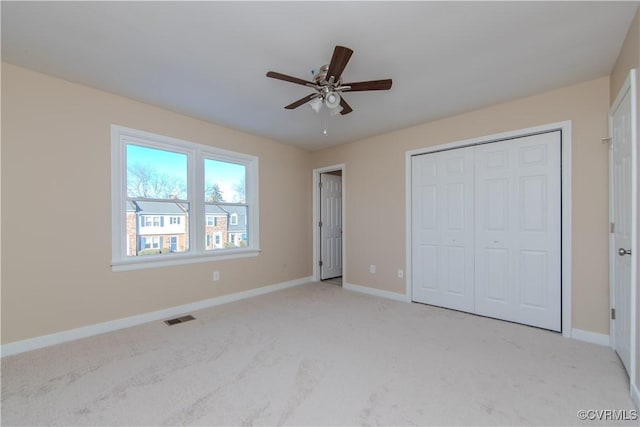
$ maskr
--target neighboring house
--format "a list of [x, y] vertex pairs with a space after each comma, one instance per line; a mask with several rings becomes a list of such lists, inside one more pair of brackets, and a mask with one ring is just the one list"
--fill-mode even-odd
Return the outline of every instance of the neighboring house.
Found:
[[228, 213], [218, 205], [206, 205], [206, 237], [205, 246], [206, 250], [210, 250], [224, 248], [228, 240], [227, 232], [228, 222]]
[[229, 219], [228, 238], [229, 246], [236, 247], [246, 246], [248, 237], [247, 232], [247, 209], [243, 206], [224, 206], [224, 208], [229, 214]]
[[247, 242], [247, 222], [246, 207], [242, 206], [218, 205], [206, 205], [206, 249], [209, 250], [232, 247], [239, 247], [246, 246]]
[[163, 252], [182, 252], [188, 250], [188, 210], [183, 204], [175, 202], [140, 201], [129, 201], [127, 205], [127, 255], [132, 256], [152, 254]]
[[[128, 201], [127, 206], [127, 256], [136, 256], [172, 252], [183, 252], [188, 250], [188, 210], [183, 204], [175, 202], [137, 201]], [[206, 249], [211, 250], [247, 246], [247, 222], [246, 207], [242, 206], [214, 205], [206, 205]]]

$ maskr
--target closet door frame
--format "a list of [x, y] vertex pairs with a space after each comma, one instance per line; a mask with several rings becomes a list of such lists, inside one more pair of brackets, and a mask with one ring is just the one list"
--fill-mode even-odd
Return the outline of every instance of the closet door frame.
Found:
[[561, 267], [562, 273], [561, 277], [562, 287], [561, 293], [562, 317], [561, 321], [563, 337], [572, 337], [571, 311], [572, 306], [571, 297], [572, 280], [571, 261], [572, 212], [571, 195], [571, 120], [533, 127], [432, 146], [405, 152], [405, 195], [406, 205], [405, 209], [406, 217], [406, 273], [406, 297], [410, 302], [412, 293], [412, 243], [412, 156], [500, 141], [555, 131], [560, 131], [561, 137], [561, 179], [562, 183], [561, 194]]

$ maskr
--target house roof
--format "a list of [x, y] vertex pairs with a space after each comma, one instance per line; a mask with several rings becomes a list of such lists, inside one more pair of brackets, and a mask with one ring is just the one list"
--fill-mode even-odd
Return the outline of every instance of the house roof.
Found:
[[182, 203], [170, 202], [146, 201], [129, 201], [127, 204], [127, 211], [135, 211], [142, 215], [186, 215], [185, 210]]
[[228, 212], [224, 210], [224, 209], [217, 205], [210, 205], [206, 204], [205, 209], [206, 214], [220, 216], [225, 216], [229, 213]]

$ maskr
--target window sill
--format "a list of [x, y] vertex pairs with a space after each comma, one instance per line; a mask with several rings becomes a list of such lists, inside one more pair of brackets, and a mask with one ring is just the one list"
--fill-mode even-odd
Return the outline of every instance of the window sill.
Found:
[[157, 268], [207, 262], [213, 262], [223, 260], [252, 257], [258, 256], [261, 251], [260, 249], [243, 249], [235, 250], [231, 249], [223, 252], [202, 254], [181, 254], [167, 255], [145, 256], [144, 259], [136, 258], [116, 261], [112, 261], [111, 268], [113, 272], [127, 271]]

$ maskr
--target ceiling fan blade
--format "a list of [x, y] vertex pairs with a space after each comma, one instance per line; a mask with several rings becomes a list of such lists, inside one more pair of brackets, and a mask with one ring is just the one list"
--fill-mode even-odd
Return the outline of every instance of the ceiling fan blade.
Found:
[[386, 79], [384, 80], [379, 80], [360, 82], [350, 83], [346, 83], [341, 86], [351, 87], [348, 89], [344, 89], [345, 92], [350, 91], [350, 92], [357, 91], [385, 90], [389, 90], [392, 85], [392, 79]]
[[293, 83], [306, 86], [310, 85], [314, 86], [312, 82], [307, 81], [294, 77], [272, 71], [268, 71], [266, 75], [268, 77]]
[[344, 46], [336, 46], [334, 50], [333, 54], [327, 73], [327, 80], [333, 76], [335, 81], [337, 82], [342, 74], [350, 58], [354, 51]]
[[286, 109], [294, 109], [314, 99], [319, 97], [320, 95], [319, 93], [315, 93], [307, 96], [284, 107]]
[[340, 113], [341, 115], [345, 115], [353, 111], [353, 110], [350, 106], [344, 99], [345, 98], [341, 97], [340, 106], [342, 106], [342, 110]]

